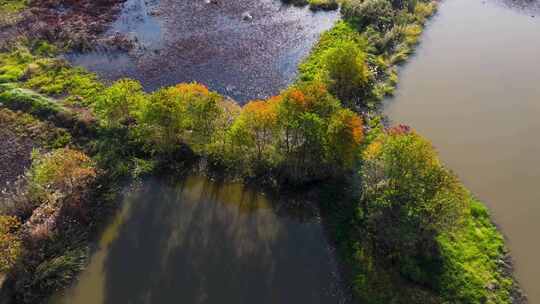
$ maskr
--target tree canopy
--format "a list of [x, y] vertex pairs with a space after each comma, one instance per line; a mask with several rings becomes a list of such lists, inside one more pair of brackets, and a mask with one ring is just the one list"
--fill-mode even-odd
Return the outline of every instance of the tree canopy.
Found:
[[468, 210], [469, 195], [455, 176], [441, 164], [430, 142], [405, 126], [399, 126], [387, 130], [369, 145], [364, 152], [364, 162], [361, 172], [363, 183], [363, 198], [359, 208], [359, 216], [365, 223], [366, 231], [374, 241], [375, 250], [382, 256], [391, 260], [400, 261], [402, 265], [420, 257], [430, 259], [437, 259], [439, 253], [435, 238], [442, 232], [451, 231], [458, 226]]

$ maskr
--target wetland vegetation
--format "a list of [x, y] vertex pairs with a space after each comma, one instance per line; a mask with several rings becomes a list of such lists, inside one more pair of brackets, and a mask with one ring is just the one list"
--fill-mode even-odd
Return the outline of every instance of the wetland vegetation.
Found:
[[[70, 48], [90, 45], [97, 40], [79, 32], [76, 41], [72, 36], [12, 37], [0, 54], [1, 145], [11, 148], [2, 152], [0, 224], [0, 271], [5, 274], [4, 297], [18, 303], [39, 303], [70, 285], [89, 260], [91, 240], [118, 203], [118, 189], [123, 182], [154, 175], [185, 175], [195, 171], [216, 178], [240, 181], [286, 195], [288, 190], [307, 199], [296, 208], [321, 209], [321, 217], [330, 241], [336, 248], [345, 290], [351, 290], [351, 301], [361, 303], [520, 303], [524, 300], [514, 279], [502, 237], [493, 224], [486, 209], [441, 162], [429, 141], [407, 126], [388, 127], [378, 112], [382, 98], [392, 93], [397, 82], [397, 68], [414, 50], [426, 21], [436, 10], [436, 1], [345, 0], [341, 4], [342, 19], [322, 35], [310, 54], [299, 67], [297, 80], [276, 96], [250, 101], [243, 105], [196, 82], [173, 85], [146, 92], [139, 81], [125, 78], [110, 83], [100, 80], [97, 75], [71, 65], [57, 55]], [[20, 7], [10, 0], [2, 2], [1, 10], [16, 13]], [[321, 1], [310, 1], [310, 5], [326, 7]], [[85, 15], [92, 6], [76, 12]]]

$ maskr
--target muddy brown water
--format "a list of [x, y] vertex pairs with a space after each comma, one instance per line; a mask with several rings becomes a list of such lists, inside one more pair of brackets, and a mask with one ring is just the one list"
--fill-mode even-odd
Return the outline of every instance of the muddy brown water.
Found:
[[505, 235], [515, 263], [517, 277], [528, 296], [531, 304], [540, 303], [540, 112], [540, 1], [470, 0], [448, 0], [442, 2], [438, 13], [428, 25], [415, 57], [401, 69], [399, 86], [395, 98], [387, 101], [386, 112], [394, 122], [409, 124], [432, 141], [446, 164], [453, 169], [472, 191], [489, 206], [495, 221]]
[[83, 66], [107, 79], [114, 80], [124, 77], [129, 77], [140, 80], [146, 90], [152, 91], [160, 87], [185, 82], [198, 81], [240, 102], [258, 98], [264, 98], [278, 93], [294, 80], [298, 64], [309, 52], [321, 33], [330, 28], [339, 16], [338, 12], [312, 12], [307, 7], [301, 8], [285, 5], [279, 0], [187, 0], [183, 1], [167, 0], [127, 0], [118, 19], [103, 36], [107, 37], [120, 33], [137, 39], [136, 48], [129, 53], [104, 50], [82, 54], [70, 54], [66, 56], [73, 64]]
[[258, 303], [345, 303], [345, 298], [338, 284], [338, 274], [332, 248], [327, 245], [321, 224], [316, 213], [307, 214], [290, 208], [290, 202], [279, 201], [240, 184], [214, 182], [202, 177], [192, 176], [181, 181], [148, 180], [134, 188], [126, 189], [126, 198], [121, 209], [103, 231], [89, 264], [72, 288], [52, 297], [50, 304], [185, 303], [247, 304]]

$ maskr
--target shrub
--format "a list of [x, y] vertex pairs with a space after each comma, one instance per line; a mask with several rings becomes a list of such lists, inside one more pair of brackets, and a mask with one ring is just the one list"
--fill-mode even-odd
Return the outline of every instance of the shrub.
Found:
[[432, 2], [425, 3], [423, 2], [418, 2], [414, 8], [414, 15], [416, 19], [416, 21], [420, 24], [424, 24], [428, 17], [432, 16], [435, 12], [437, 8], [437, 7], [436, 3]]
[[35, 252], [29, 252], [29, 260], [24, 261], [25, 263], [16, 275], [16, 280], [13, 285], [12, 296], [15, 303], [27, 304], [34, 303], [41, 303], [50, 296], [52, 292], [61, 290], [66, 287], [75, 280], [77, 274], [83, 269], [88, 257], [88, 251], [84, 248], [64, 248], [58, 240], [53, 240], [60, 243], [56, 244], [57, 248], [52, 244], [42, 244], [44, 248], [41, 248]]
[[0, 108], [0, 123], [2, 127], [11, 130], [18, 136], [31, 138], [37, 145], [47, 148], [58, 148], [66, 146], [67, 144], [71, 142], [71, 135], [64, 129], [55, 127], [52, 123], [41, 121], [29, 114], [22, 112], [14, 112], [8, 109]]
[[324, 66], [326, 71], [325, 80], [331, 93], [348, 106], [352, 108], [366, 105], [366, 97], [369, 90], [371, 79], [371, 73], [366, 62], [366, 55], [354, 42], [343, 42], [326, 51], [324, 59]]
[[4, 53], [0, 54], [0, 83], [4, 83], [17, 81], [23, 77], [26, 71], [26, 68], [29, 63], [31, 63], [34, 58], [31, 54], [28, 49], [20, 47], [21, 48], [15, 48], [12, 52], [8, 53]]
[[391, 3], [387, 0], [347, 0], [343, 2], [342, 13], [344, 18], [356, 26], [359, 30], [363, 30], [368, 25], [372, 26], [381, 32], [384, 32], [391, 28], [394, 23], [395, 12]]
[[4, 273], [9, 271], [17, 261], [21, 253], [22, 247], [21, 240], [18, 235], [18, 231], [21, 225], [20, 221], [16, 217], [10, 216], [0, 215], [0, 273]]
[[68, 94], [73, 98], [82, 98], [84, 104], [88, 105], [94, 102], [93, 97], [103, 89], [103, 85], [97, 81], [97, 77], [93, 74], [87, 72], [81, 68], [73, 68], [66, 62], [56, 58], [41, 58], [28, 65], [25, 72], [25, 86], [34, 89], [40, 93], [53, 96]]
[[70, 284], [75, 278], [75, 277], [84, 267], [85, 260], [87, 256], [86, 250], [80, 249], [65, 252], [64, 254], [44, 261], [36, 267], [32, 282], [28, 283], [38, 285], [30, 287], [33, 293], [37, 293], [40, 291], [45, 293], [52, 290], [57, 290]]
[[18, 110], [23, 111], [41, 118], [47, 118], [58, 115], [62, 110], [60, 106], [50, 99], [44, 97], [29, 90], [16, 88], [10, 90], [6, 90], [0, 94], [0, 102], [12, 110]]
[[47, 95], [58, 96], [66, 94], [71, 95], [67, 98], [71, 101], [81, 102], [86, 105], [91, 104], [95, 96], [104, 88], [103, 84], [99, 82], [95, 74], [90, 73], [81, 68], [75, 68], [71, 66], [64, 60], [46, 56], [54, 56], [57, 52], [51, 45], [45, 42], [39, 41], [34, 43], [32, 51], [28, 47], [17, 45], [10, 52], [0, 53], [0, 83], [15, 82], [20, 82], [19, 86], [26, 87]]
[[310, 55], [306, 59], [305, 61], [300, 64], [299, 69], [300, 74], [298, 79], [301, 81], [309, 81], [320, 80], [321, 75], [324, 71], [324, 58], [328, 50], [343, 42], [352, 42], [358, 45], [358, 49], [365, 50], [368, 46], [367, 41], [351, 24], [342, 20], [337, 22], [333, 28], [321, 34], [321, 36], [318, 42], [313, 48]]
[[82, 152], [66, 148], [62, 148], [53, 151], [44, 155], [39, 155], [35, 154], [32, 166], [29, 173], [29, 183], [30, 195], [35, 200], [54, 204], [61, 198], [67, 195], [73, 195], [85, 190], [88, 186], [95, 178], [97, 174], [92, 161], [89, 157]]
[[142, 87], [139, 82], [127, 79], [123, 79], [117, 81], [112, 85], [103, 91], [99, 96], [95, 98], [95, 103], [93, 105], [96, 113], [106, 127], [117, 127], [128, 124], [135, 120], [136, 111], [139, 111], [144, 101], [145, 97]]
[[337, 1], [338, 0], [309, 0], [310, 9], [315, 11], [320, 10], [333, 10], [338, 9], [339, 5]]

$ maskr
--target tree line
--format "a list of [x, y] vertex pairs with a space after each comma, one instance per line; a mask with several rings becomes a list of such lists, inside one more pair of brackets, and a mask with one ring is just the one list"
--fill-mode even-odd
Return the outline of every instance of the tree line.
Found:
[[327, 178], [351, 169], [360, 155], [359, 150], [363, 137], [363, 125], [362, 118], [350, 110], [341, 106], [339, 101], [328, 92], [326, 85], [320, 82], [300, 83], [267, 100], [253, 100], [242, 107], [198, 83], [182, 84], [161, 89], [149, 94], [145, 93], [139, 83], [133, 80], [124, 79], [116, 82], [105, 90], [96, 100], [93, 106], [103, 125], [108, 128], [126, 130], [130, 141], [141, 147], [146, 154], [169, 162], [183, 147], [188, 146], [195, 154], [205, 157], [216, 166], [245, 177], [256, 177], [271, 174], [282, 181], [297, 183]]

